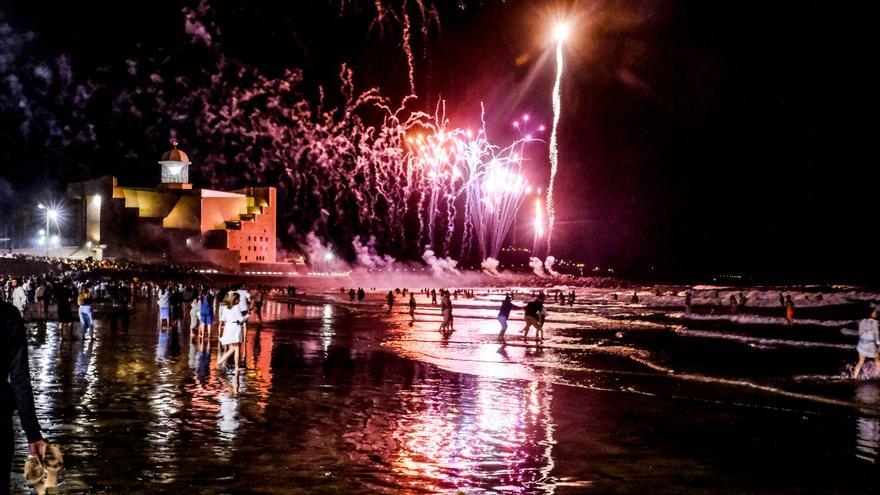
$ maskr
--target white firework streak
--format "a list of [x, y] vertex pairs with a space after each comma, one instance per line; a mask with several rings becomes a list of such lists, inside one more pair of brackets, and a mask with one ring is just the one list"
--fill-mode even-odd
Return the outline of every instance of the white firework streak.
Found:
[[547, 238], [547, 252], [550, 252], [555, 219], [554, 194], [554, 185], [558, 167], [557, 129], [560, 117], [561, 109], [561, 99], [560, 94], [561, 78], [563, 71], [563, 61], [562, 40], [558, 40], [556, 50], [556, 77], [552, 93], [553, 123], [549, 146], [549, 155], [551, 166], [550, 177], [547, 195], [547, 215], [548, 219]]

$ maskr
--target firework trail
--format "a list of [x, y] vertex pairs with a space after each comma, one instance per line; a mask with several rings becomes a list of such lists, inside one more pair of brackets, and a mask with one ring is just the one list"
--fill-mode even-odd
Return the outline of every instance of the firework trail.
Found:
[[555, 221], [554, 188], [558, 165], [558, 156], [557, 133], [561, 110], [561, 98], [560, 91], [563, 72], [563, 43], [568, 33], [568, 26], [564, 24], [558, 24], [555, 29], [554, 35], [556, 39], [556, 75], [552, 93], [553, 121], [549, 147], [549, 155], [551, 166], [550, 177], [547, 194], [547, 214], [548, 218], [547, 239], [547, 251], [550, 252]]
[[[410, 18], [407, 11], [408, 1], [404, 0], [402, 8], [403, 30], [402, 39], [402, 45], [407, 61], [410, 90], [412, 94], [416, 94], [415, 85], [415, 63], [412, 49], [411, 28], [412, 28]], [[421, 8], [421, 2], [419, 1], [419, 4]]]

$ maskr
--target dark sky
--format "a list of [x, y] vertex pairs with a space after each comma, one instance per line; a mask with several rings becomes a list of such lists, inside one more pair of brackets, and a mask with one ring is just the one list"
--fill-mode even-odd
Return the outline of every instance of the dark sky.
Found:
[[[417, 90], [425, 108], [442, 97], [456, 126], [477, 125], [481, 101], [485, 104], [490, 135], [499, 141], [510, 140], [510, 121], [524, 111], [549, 125], [553, 66], [544, 37], [555, 12], [566, 11], [577, 20], [566, 54], [554, 254], [626, 269], [685, 275], [734, 272], [810, 280], [872, 280], [876, 275], [877, 168], [868, 152], [868, 101], [865, 72], [875, 58], [867, 56], [867, 14], [833, 1], [677, 1], [669, 0], [570, 2], [464, 0], [464, 10], [454, 2], [437, 1], [441, 29], [414, 35]], [[212, 14], [224, 52], [273, 75], [288, 67], [302, 67], [312, 88], [332, 81], [343, 61], [353, 66], [359, 86], [380, 85], [386, 94], [400, 98], [408, 89], [399, 26], [369, 30], [371, 2], [352, 1], [341, 16], [338, 1], [282, 1], [219, 2]], [[38, 35], [30, 49], [38, 56], [70, 55], [75, 70], [93, 71], [131, 59], [161, 59], [181, 48], [183, 18], [179, 2], [2, 2], [3, 22]], [[5, 160], [42, 153], [15, 136], [16, 128], [4, 120]], [[530, 155], [529, 176], [533, 183], [547, 182], [547, 152], [537, 145]], [[5, 162], [2, 173], [8, 186], [34, 189], [49, 176], [15, 174]], [[531, 235], [522, 215], [520, 237]], [[107, 160], [124, 164], [124, 157], [111, 156]]]

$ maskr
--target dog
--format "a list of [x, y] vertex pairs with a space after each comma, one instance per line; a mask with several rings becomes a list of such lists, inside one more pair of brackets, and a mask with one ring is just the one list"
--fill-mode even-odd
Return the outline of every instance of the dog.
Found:
[[24, 476], [27, 483], [34, 488], [38, 495], [44, 495], [48, 494], [53, 495], [57, 493], [58, 474], [63, 467], [63, 457], [60, 448], [57, 444], [49, 444], [46, 449], [45, 457], [41, 460], [33, 456], [29, 456], [25, 463], [24, 472]]

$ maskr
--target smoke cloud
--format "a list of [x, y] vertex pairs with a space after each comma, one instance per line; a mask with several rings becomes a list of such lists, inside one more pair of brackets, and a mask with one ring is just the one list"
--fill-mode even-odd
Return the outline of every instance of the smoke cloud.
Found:
[[362, 243], [360, 236], [355, 236], [352, 242], [356, 257], [356, 264], [362, 268], [377, 269], [383, 269], [392, 267], [396, 261], [391, 255], [379, 255], [376, 246], [377, 242], [375, 236], [370, 236], [366, 244]]
[[438, 258], [429, 244], [426, 248], [422, 257], [425, 262], [430, 266], [435, 276], [454, 275], [460, 275], [460, 271], [456, 268], [458, 261], [452, 259], [448, 257], [442, 258]]
[[548, 273], [552, 276], [556, 277], [560, 275], [560, 273], [554, 270], [553, 266], [556, 260], [554, 256], [547, 256], [544, 262], [544, 267]]
[[485, 274], [493, 276], [499, 276], [500, 274], [498, 270], [499, 262], [496, 258], [489, 257], [481, 262], [481, 266]]
[[546, 275], [545, 274], [542, 261], [536, 257], [530, 257], [529, 265], [532, 269], [535, 275], [542, 277]]

